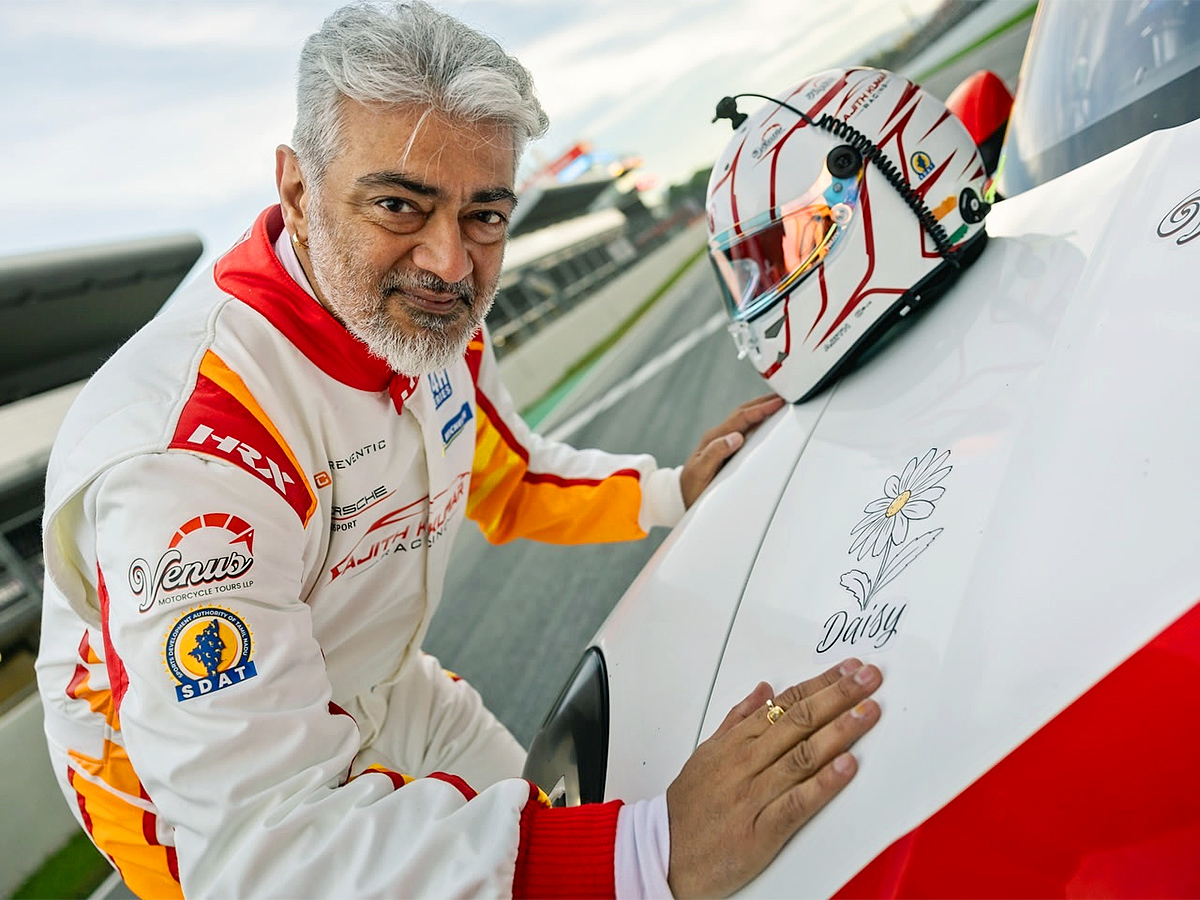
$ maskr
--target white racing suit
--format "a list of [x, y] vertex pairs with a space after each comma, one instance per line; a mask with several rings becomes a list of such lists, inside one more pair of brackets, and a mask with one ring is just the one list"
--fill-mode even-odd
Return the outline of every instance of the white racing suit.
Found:
[[38, 674], [52, 761], [77, 818], [134, 892], [145, 897], [287, 897], [612, 895], [619, 802], [551, 810], [538, 787], [518, 778], [524, 753], [468, 685], [447, 675], [419, 647], [440, 598], [453, 537], [466, 514], [496, 543], [520, 536], [563, 543], [634, 539], [682, 515], [677, 471], [658, 469], [652, 458], [576, 450], [532, 435], [511, 406], [485, 333], [447, 370], [418, 378], [396, 375], [344, 329], [309, 293], [274, 207], [264, 212], [246, 237], [127, 343], [87, 385], [63, 425], [50, 462], [44, 523], [46, 594]]

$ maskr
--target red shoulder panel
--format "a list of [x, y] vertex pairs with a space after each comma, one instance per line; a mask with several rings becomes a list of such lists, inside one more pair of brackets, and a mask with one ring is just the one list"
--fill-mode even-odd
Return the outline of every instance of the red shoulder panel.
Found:
[[[316, 508], [316, 498], [305, 474], [277, 430], [234, 375], [210, 351], [201, 366], [196, 385], [181, 414], [170, 447], [210, 455], [230, 462], [263, 481], [282, 496], [306, 526]], [[230, 385], [230, 375], [236, 381]]]

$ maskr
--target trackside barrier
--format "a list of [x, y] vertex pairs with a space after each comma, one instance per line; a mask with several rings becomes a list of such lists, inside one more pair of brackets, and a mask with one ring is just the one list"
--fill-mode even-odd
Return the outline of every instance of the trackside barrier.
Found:
[[613, 278], [607, 284], [528, 338], [498, 361], [500, 369], [517, 408], [525, 408], [546, 394], [566, 373], [570, 368], [619, 329], [630, 315], [640, 307], [705, 241], [705, 224], [700, 219]]
[[0, 897], [7, 897], [41, 866], [47, 856], [67, 842], [79, 829], [55, 780], [48, 756], [40, 697], [34, 692], [21, 700], [0, 718], [0, 795], [3, 799], [3, 811], [0, 818]]

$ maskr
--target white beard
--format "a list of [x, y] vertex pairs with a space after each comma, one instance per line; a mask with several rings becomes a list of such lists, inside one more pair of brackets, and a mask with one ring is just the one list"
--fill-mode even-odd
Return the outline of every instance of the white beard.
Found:
[[[489, 286], [483, 298], [477, 298], [475, 286], [468, 279], [451, 285], [430, 272], [389, 271], [380, 277], [366, 265], [339, 248], [352, 246], [352, 240], [343, 234], [340, 226], [327, 224], [316, 197], [308, 210], [309, 254], [316, 286], [331, 307], [331, 311], [347, 330], [365, 344], [371, 354], [387, 362], [394, 371], [409, 375], [423, 375], [446, 368], [463, 355], [471, 338], [481, 327], [495, 297], [497, 283]], [[417, 290], [458, 294], [468, 311], [466, 315], [453, 319], [409, 308], [404, 312], [415, 327], [411, 334], [399, 328], [387, 311], [388, 296], [398, 290]]]

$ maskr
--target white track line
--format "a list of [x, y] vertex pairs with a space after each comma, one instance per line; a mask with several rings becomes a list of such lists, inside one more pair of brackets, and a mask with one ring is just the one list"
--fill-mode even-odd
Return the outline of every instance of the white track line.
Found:
[[89, 897], [88, 900], [107, 900], [118, 887], [124, 886], [123, 882], [119, 873], [114, 871], [105, 880]]
[[724, 311], [713, 315], [700, 326], [680, 339], [663, 353], [639, 369], [628, 378], [548, 433], [547, 438], [556, 441], [563, 441], [653, 377], [676, 361], [700, 342], [726, 324], [727, 318]]

